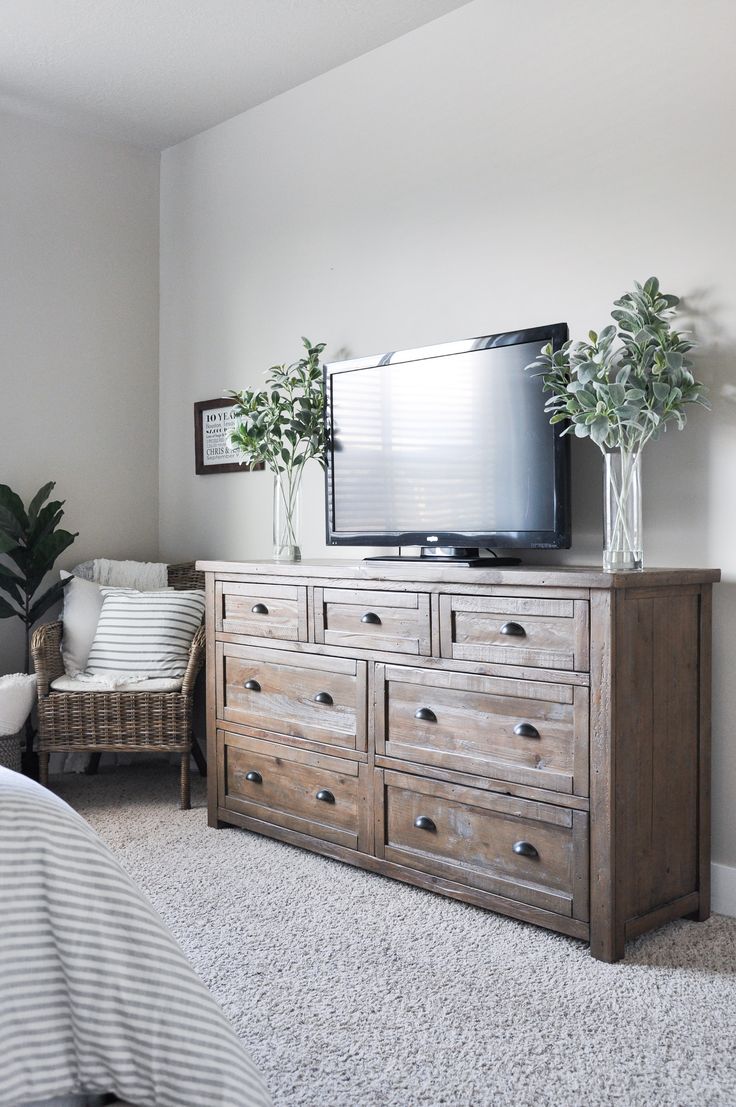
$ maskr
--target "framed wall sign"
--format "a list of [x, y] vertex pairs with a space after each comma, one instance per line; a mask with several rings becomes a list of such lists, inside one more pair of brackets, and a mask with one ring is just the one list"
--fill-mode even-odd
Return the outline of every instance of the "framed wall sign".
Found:
[[195, 402], [194, 407], [195, 441], [195, 472], [199, 475], [218, 473], [259, 470], [264, 468], [263, 464], [251, 465], [241, 464], [242, 452], [230, 445], [230, 436], [236, 425], [233, 410], [236, 400], [219, 398], [212, 400]]

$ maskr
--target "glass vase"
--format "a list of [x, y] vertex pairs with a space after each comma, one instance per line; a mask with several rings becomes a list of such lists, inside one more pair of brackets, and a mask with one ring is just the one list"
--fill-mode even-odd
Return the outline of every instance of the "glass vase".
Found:
[[632, 450], [621, 448], [604, 453], [604, 539], [603, 568], [605, 572], [640, 571], [643, 567], [642, 528], [641, 469], [641, 450]]
[[301, 561], [300, 538], [301, 491], [302, 469], [293, 470], [274, 474], [273, 525], [273, 556], [276, 561]]

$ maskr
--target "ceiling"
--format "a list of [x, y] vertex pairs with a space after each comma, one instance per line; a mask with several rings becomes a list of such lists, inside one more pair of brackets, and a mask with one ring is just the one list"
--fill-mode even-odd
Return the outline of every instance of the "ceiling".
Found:
[[80, 129], [112, 139], [162, 149], [213, 126], [464, 5], [470, 0], [0, 0], [0, 109]]

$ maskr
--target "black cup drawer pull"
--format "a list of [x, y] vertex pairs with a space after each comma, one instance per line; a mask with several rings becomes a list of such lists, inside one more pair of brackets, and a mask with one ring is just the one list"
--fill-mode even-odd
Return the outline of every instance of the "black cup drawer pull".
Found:
[[513, 846], [513, 852], [518, 855], [533, 859], [539, 858], [538, 850], [530, 843], [525, 841], [518, 841]]
[[368, 611], [362, 615], [361, 620], [362, 623], [367, 624], [380, 625], [381, 621], [380, 616], [374, 612]]
[[330, 693], [323, 691], [316, 693], [312, 700], [316, 703], [330, 706], [334, 704], [333, 698]]
[[418, 816], [414, 821], [415, 828], [426, 830], [430, 832], [436, 832], [436, 824], [432, 819], [426, 816]]
[[262, 776], [258, 771], [253, 770], [246, 773], [246, 780], [253, 783], [260, 784], [262, 783]]
[[526, 722], [518, 723], [513, 729], [513, 733], [518, 736], [531, 739], [539, 739], [540, 737], [539, 731], [532, 725]]
[[259, 602], [252, 606], [251, 613], [262, 615], [268, 615], [268, 609], [266, 605]]
[[257, 692], [261, 692], [261, 685], [257, 680], [253, 679], [248, 679], [244, 684], [244, 688], [251, 691]]
[[418, 720], [436, 723], [437, 719], [436, 715], [429, 707], [420, 707], [415, 713], [414, 717]]
[[506, 636], [522, 637], [526, 636], [526, 632], [523, 626], [515, 622], [505, 622], [500, 629], [500, 633]]
[[320, 789], [316, 794], [316, 800], [330, 804], [335, 804], [335, 798], [332, 792], [326, 789]]

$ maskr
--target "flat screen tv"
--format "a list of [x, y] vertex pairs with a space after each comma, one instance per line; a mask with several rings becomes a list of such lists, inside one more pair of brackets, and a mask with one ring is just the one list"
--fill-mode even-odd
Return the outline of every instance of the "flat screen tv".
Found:
[[328, 545], [421, 547], [421, 556], [446, 558], [470, 564], [480, 563], [479, 550], [568, 548], [570, 544], [569, 439], [549, 424], [540, 377], [525, 369], [548, 341], [557, 348], [567, 339], [567, 324], [561, 323], [325, 365], [325, 414], [327, 429], [326, 508]]

